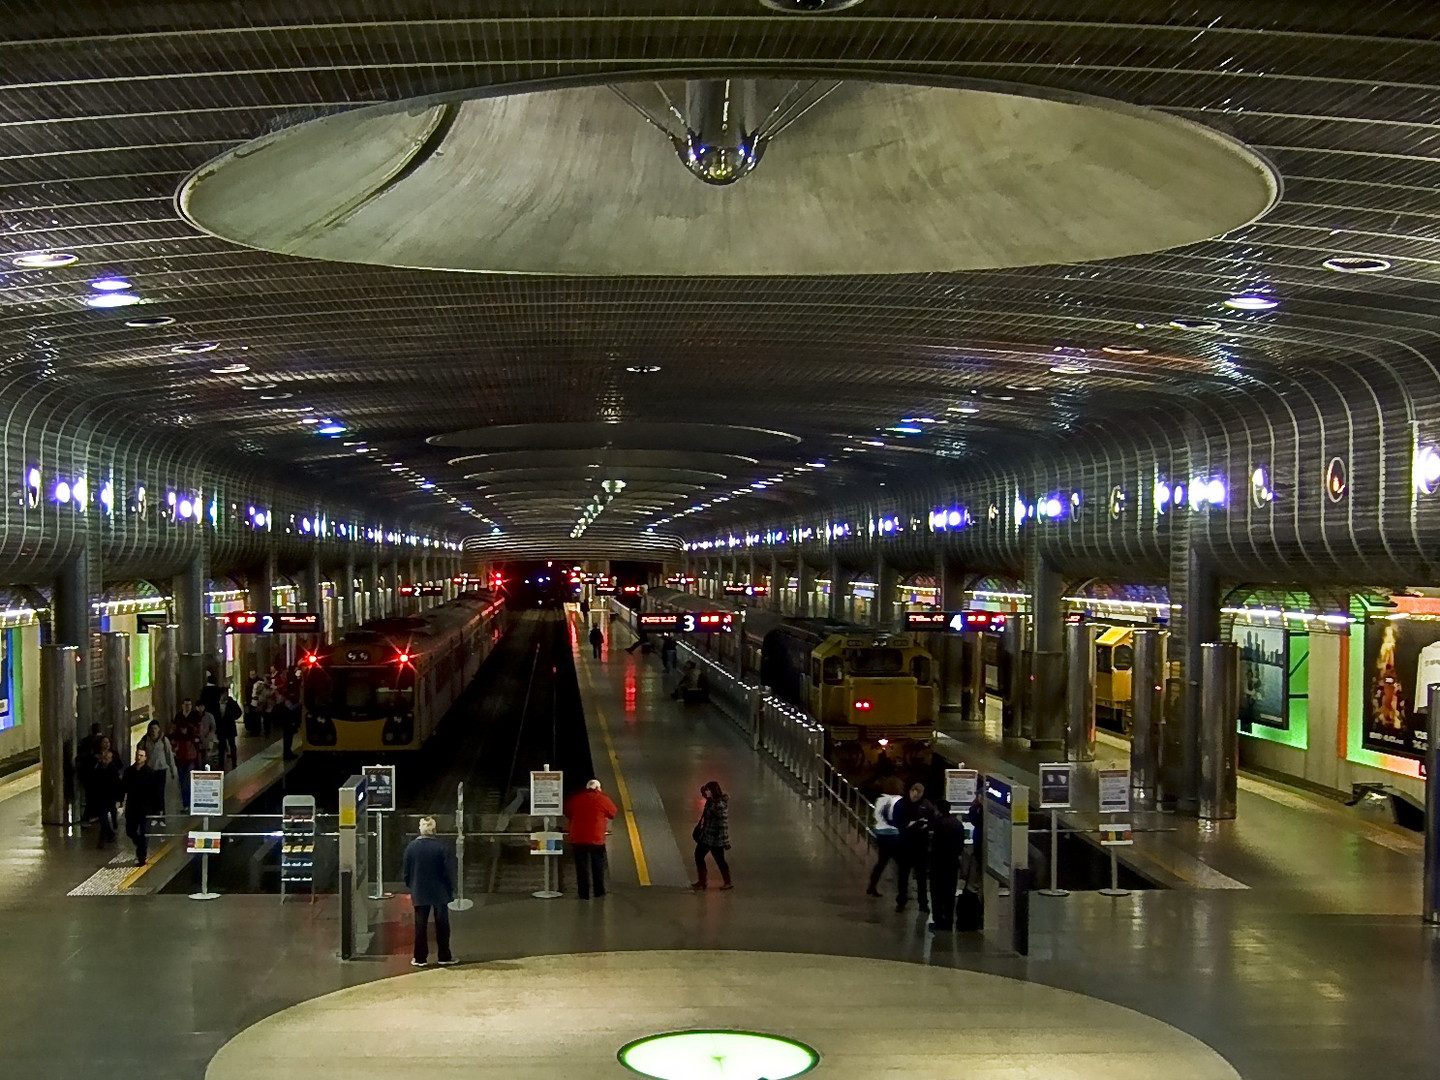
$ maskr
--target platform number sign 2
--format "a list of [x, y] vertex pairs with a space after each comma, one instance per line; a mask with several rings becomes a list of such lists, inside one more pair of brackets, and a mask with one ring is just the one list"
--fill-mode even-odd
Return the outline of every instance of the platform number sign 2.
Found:
[[261, 629], [262, 633], [274, 633], [274, 616], [270, 613], [265, 613], [261, 615], [262, 624]]

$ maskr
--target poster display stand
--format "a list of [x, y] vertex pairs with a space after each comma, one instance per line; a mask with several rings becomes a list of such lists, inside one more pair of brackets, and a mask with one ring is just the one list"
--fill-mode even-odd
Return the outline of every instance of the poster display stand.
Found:
[[316, 835], [316, 799], [308, 795], [288, 795], [283, 798], [282, 811], [280, 882], [281, 900], [298, 886], [306, 887], [314, 900], [314, 858]]
[[1035, 891], [1042, 895], [1052, 897], [1068, 897], [1069, 891], [1058, 887], [1058, 859], [1059, 810], [1070, 808], [1072, 804], [1071, 785], [1074, 767], [1069, 762], [1040, 764], [1039, 769], [1040, 791], [1040, 808], [1049, 811], [1050, 833], [1049, 886]]
[[547, 857], [545, 863], [545, 880], [542, 888], [533, 892], [532, 897], [543, 899], [559, 898], [562, 894], [556, 887], [558, 874], [554, 861], [549, 857], [563, 854], [563, 834], [554, 832], [554, 819], [563, 813], [563, 772], [550, 769], [548, 762], [543, 770], [530, 772], [530, 811], [533, 816], [540, 816], [543, 820], [543, 831], [531, 833], [531, 854]]
[[202, 819], [201, 830], [191, 832], [187, 837], [187, 852], [200, 855], [201, 863], [201, 882], [199, 891], [189, 894], [191, 900], [213, 900], [221, 895], [209, 889], [209, 860], [213, 854], [219, 854], [221, 834], [210, 832], [210, 817], [223, 814], [224, 785], [224, 772], [215, 770], [194, 770], [190, 777], [190, 811]]
[[1130, 896], [1130, 890], [1121, 888], [1118, 882], [1118, 863], [1116, 847], [1133, 845], [1131, 825], [1127, 822], [1113, 820], [1113, 816], [1128, 816], [1130, 811], [1130, 777], [1128, 769], [1103, 769], [1097, 771], [1099, 810], [1102, 816], [1101, 833], [1101, 845], [1109, 850], [1110, 862], [1110, 886], [1099, 890], [1100, 895], [1111, 897]]

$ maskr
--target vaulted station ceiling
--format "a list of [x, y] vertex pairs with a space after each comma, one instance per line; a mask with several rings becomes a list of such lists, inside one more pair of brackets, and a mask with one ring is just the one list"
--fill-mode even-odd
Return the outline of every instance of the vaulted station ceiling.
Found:
[[[1440, 15], [1433, 4], [1005, 2], [873, 0], [831, 15], [782, 15], [753, 0], [333, 3], [178, 5], [60, 3], [8, 11], [0, 58], [0, 229], [7, 257], [0, 292], [0, 394], [43, 384], [79, 402], [103, 401], [120, 417], [296, 467], [507, 544], [566, 542], [577, 529], [596, 547], [659, 543], [681, 526], [737, 527], [784, 507], [824, 506], [981, 460], [1124, 427], [1129, 416], [1186, 413], [1195, 399], [1282, 392], [1328, 372], [1431, 371], [1440, 285], [1440, 170], [1433, 143], [1440, 112]], [[280, 148], [307, 121], [357, 130], [358, 109], [376, 107], [400, 150], [377, 201], [369, 179], [310, 219], [370, 228], [367, 244], [288, 244], [176, 200], [187, 176], [237, 152], [267, 136]], [[604, 84], [630, 93], [700, 77], [840, 82], [733, 188], [709, 189], [687, 174], [668, 142]], [[1059, 104], [1170, 131], [1196, 124], [1236, 150], [1209, 191], [1190, 167], [1162, 181], [1104, 124], [1057, 148], [1054, 124], [999, 136], [945, 94], [1000, 99], [1009, 120]], [[992, 173], [990, 196], [1051, 171], [1009, 228], [979, 229], [980, 187], [924, 202], [1001, 145], [1011, 173]], [[869, 99], [905, 86], [907, 106], [883, 155], [857, 157]], [[547, 176], [568, 199], [564, 212], [524, 204], [495, 157], [534, 186]], [[706, 198], [741, 206], [748, 187], [770, 202], [765, 219], [705, 217]], [[694, 224], [638, 241], [668, 191]], [[88, 308], [95, 279], [125, 279], [138, 306]], [[416, 170], [396, 176], [454, 102], [460, 113]], [[835, 183], [849, 198], [810, 206], [784, 231], [785, 206]], [[282, 210], [303, 191], [283, 167], [265, 206]], [[10, 257], [76, 254], [73, 265], [24, 269]], [[464, 114], [485, 107], [515, 114], [503, 131]], [[396, 254], [391, 240], [403, 228], [430, 258]], [[406, 189], [448, 158], [437, 187]], [[340, 158], [307, 174], [341, 182]], [[606, 155], [607, 135], [625, 130], [627, 150]], [[464, 147], [496, 173], [466, 171]], [[455, 273], [374, 264], [465, 266]], [[1268, 172], [1274, 189], [1238, 190]], [[682, 266], [673, 238], [695, 242]], [[390, 199], [394, 219], [365, 217]], [[636, 275], [650, 250], [660, 271]]]

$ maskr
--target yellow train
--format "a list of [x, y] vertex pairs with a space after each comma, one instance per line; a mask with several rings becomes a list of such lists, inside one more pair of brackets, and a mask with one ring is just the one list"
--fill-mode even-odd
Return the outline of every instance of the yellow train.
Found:
[[1096, 675], [1095, 698], [1097, 723], [1102, 727], [1125, 734], [1129, 734], [1132, 716], [1132, 674], [1134, 658], [1133, 637], [1135, 626], [1115, 625], [1105, 628], [1096, 639]]
[[302, 657], [301, 668], [304, 689], [303, 744], [307, 750], [330, 753], [416, 751], [430, 738], [447, 712], [472, 680], [504, 630], [504, 602], [486, 593], [468, 593], [415, 617], [373, 620]]

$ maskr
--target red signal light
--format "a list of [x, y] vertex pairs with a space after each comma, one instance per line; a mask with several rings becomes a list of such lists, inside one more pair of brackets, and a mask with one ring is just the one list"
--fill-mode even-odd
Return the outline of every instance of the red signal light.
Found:
[[867, 699], [861, 699], [854, 702], [854, 708], [858, 711], [870, 711], [873, 707], [873, 703]]
[[396, 660], [397, 663], [403, 665], [411, 662], [411, 654], [403, 650], [397, 653]]
[[316, 654], [312, 653], [306, 653], [303, 659], [305, 664], [309, 666], [314, 666], [319, 664], [320, 660]]

